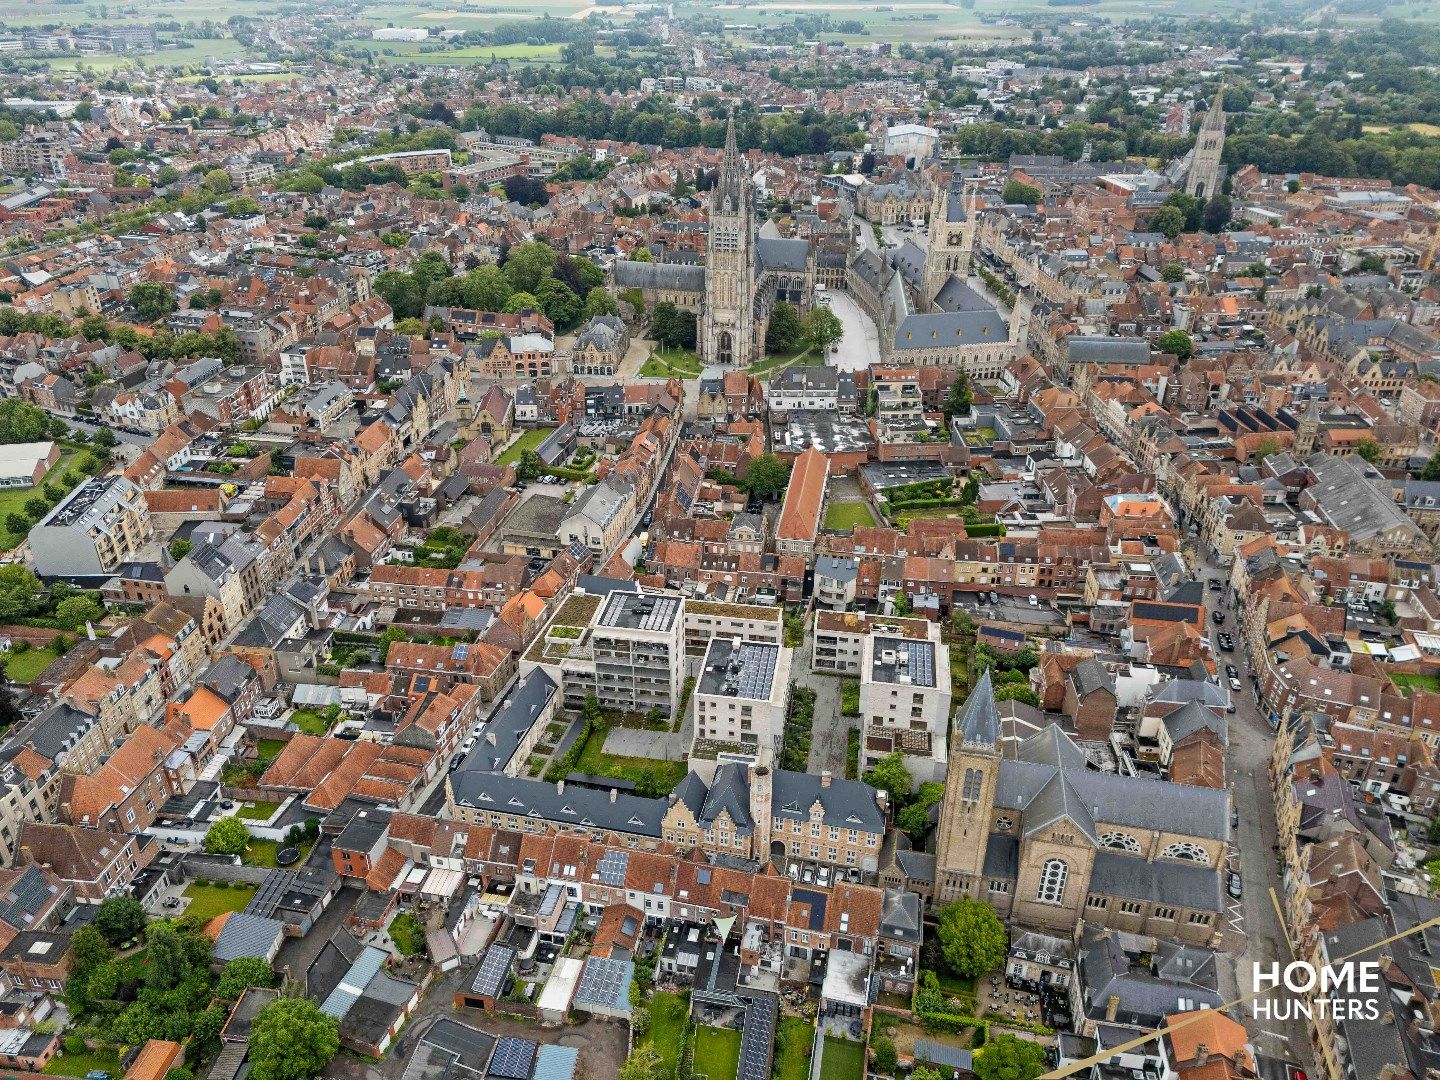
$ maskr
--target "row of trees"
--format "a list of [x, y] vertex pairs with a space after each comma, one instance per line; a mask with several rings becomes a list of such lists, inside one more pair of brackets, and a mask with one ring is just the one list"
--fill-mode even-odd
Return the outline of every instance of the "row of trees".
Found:
[[541, 310], [563, 333], [596, 314], [614, 314], [618, 307], [614, 299], [603, 287], [603, 272], [591, 262], [560, 253], [541, 241], [527, 241], [509, 249], [500, 265], [483, 265], [458, 275], [440, 254], [429, 251], [415, 260], [408, 271], [388, 271], [375, 277], [374, 290], [390, 304], [398, 321], [420, 317], [427, 306], [460, 307], [513, 313], [529, 309]]
[[54, 313], [22, 313], [9, 306], [0, 309], [0, 335], [11, 336], [20, 333], [38, 333], [50, 338], [66, 338], [77, 334], [91, 341], [97, 340], [137, 352], [147, 359], [174, 360], [198, 357], [217, 357], [231, 364], [240, 357], [239, 344], [229, 327], [223, 327], [214, 334], [192, 332], [176, 335], [166, 330], [143, 334], [130, 324], [110, 322], [100, 315], [88, 314], [72, 322]]

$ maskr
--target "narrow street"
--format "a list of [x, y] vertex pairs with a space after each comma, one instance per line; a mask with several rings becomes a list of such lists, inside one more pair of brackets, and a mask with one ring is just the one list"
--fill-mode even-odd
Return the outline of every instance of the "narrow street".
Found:
[[[1278, 897], [1283, 889], [1278, 875], [1277, 827], [1268, 769], [1275, 738], [1253, 693], [1230, 590], [1212, 591], [1207, 584], [1212, 577], [1228, 582], [1228, 571], [1214, 562], [1208, 550], [1201, 554], [1201, 578], [1205, 581], [1206, 631], [1214, 639], [1222, 630], [1237, 638], [1236, 652], [1216, 652], [1224, 684], [1223, 664], [1233, 664], [1238, 671], [1242, 690], [1233, 694], [1236, 712], [1230, 716], [1227, 769], [1238, 826], [1232, 839], [1228, 871], [1240, 870], [1243, 887], [1238, 903], [1226, 893], [1225, 933], [1229, 950], [1234, 954], [1238, 995], [1253, 991], [1255, 965], [1284, 964], [1292, 959], [1288, 938], [1271, 897], [1272, 888]], [[1307, 1064], [1309, 1057], [1308, 1033], [1303, 1021], [1257, 1021], [1247, 1008], [1243, 1018], [1259, 1052]], [[1216, 609], [1225, 613], [1225, 624], [1216, 626], [1211, 615]]]

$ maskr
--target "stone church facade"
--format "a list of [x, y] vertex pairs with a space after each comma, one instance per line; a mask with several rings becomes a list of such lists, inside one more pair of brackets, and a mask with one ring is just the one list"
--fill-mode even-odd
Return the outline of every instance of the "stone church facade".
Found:
[[1224, 791], [1102, 772], [1061, 728], [1051, 725], [1023, 742], [1002, 744], [1000, 723], [988, 671], [980, 680], [955, 722], [933, 859], [909, 851], [882, 867], [881, 884], [918, 889], [938, 906], [962, 896], [987, 901], [1001, 918], [1019, 927], [1070, 933], [1078, 921], [1207, 947], [1214, 944], [1223, 928], [1225, 860], [1229, 838], [1228, 796]]

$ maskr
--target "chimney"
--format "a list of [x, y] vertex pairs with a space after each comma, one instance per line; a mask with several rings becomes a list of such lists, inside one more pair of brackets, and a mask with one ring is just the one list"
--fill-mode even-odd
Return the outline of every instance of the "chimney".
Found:
[[1105, 1015], [1105, 1019], [1107, 1023], [1114, 1023], [1118, 1014], [1120, 999], [1119, 995], [1112, 995], [1107, 999]]
[[1196, 1049], [1193, 1065], [1197, 1067], [1204, 1066], [1209, 1062], [1210, 1052], [1209, 1046], [1203, 1043], [1198, 1043]]
[[564, 794], [565, 783], [564, 779], [561, 779], [556, 782], [556, 790], [557, 794]]
[[823, 770], [820, 775], [820, 784], [822, 788], [827, 788], [831, 785], [832, 775], [829, 770]]
[[611, 804], [615, 804], [617, 802], [618, 794], [618, 789], [612, 787], [609, 792], [609, 800]]

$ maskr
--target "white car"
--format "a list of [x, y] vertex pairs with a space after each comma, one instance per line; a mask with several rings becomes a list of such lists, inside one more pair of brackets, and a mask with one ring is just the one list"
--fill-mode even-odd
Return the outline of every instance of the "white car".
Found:
[[1229, 680], [1229, 686], [1232, 692], [1240, 692], [1242, 688], [1241, 681], [1237, 678], [1231, 677]]
[[1028, 598], [1029, 605], [1033, 607], [1039, 607], [1039, 602], [1038, 597], [1034, 594], [1030, 594]]

